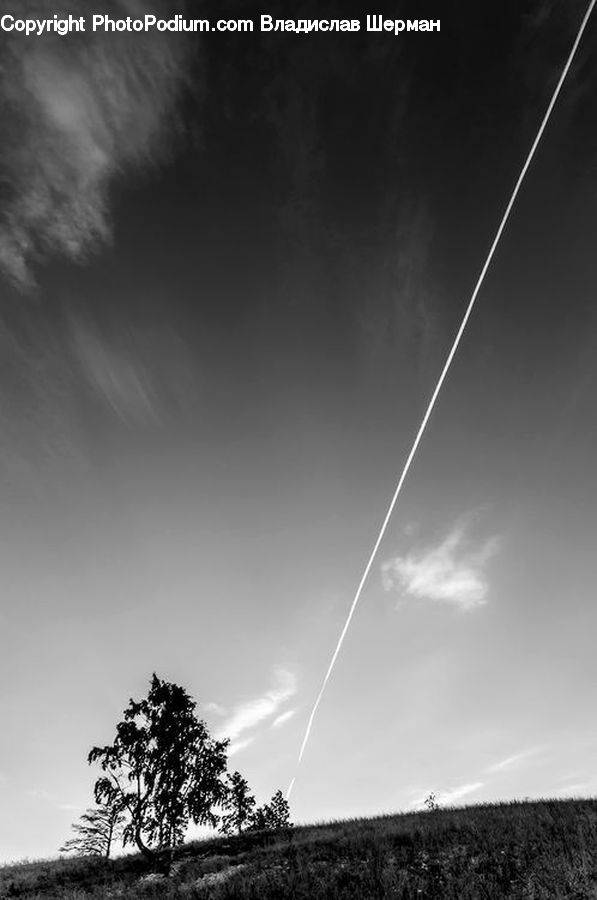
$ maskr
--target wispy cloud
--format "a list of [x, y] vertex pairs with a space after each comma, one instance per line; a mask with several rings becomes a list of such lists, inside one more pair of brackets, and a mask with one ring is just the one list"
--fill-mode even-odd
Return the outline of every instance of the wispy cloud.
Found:
[[[4, 35], [5, 50], [0, 78], [0, 97], [3, 107], [3, 146], [0, 171], [4, 192], [0, 231], [0, 269], [15, 283], [23, 287], [32, 281], [31, 265], [54, 253], [76, 260], [109, 236], [108, 193], [112, 180], [130, 167], [155, 161], [167, 146], [173, 132], [173, 110], [185, 73], [185, 53], [181, 35], [167, 34], [81, 34], [73, 42], [50, 35], [24, 41], [20, 34]], [[117, 18], [130, 11], [131, 0], [106, 0], [105, 10]], [[55, 9], [50, 0], [38, 0], [35, 15], [52, 17]], [[167, 12], [173, 8], [170, 0], [153, 0], [145, 11]], [[66, 0], [61, 7], [62, 15], [81, 13], [76, 0]]]
[[291, 719], [295, 714], [296, 710], [292, 709], [285, 712], [276, 717], [272, 723], [272, 728], [279, 728]]
[[472, 793], [484, 787], [484, 782], [477, 781], [464, 784], [454, 788], [441, 792], [433, 792], [429, 789], [424, 792], [417, 791], [417, 797], [407, 805], [408, 809], [418, 810], [426, 808], [426, 801], [432, 794], [436, 803], [441, 806], [449, 806], [457, 804], [459, 800]]
[[229, 745], [227, 750], [227, 754], [229, 758], [235, 755], [240, 752], [248, 746], [254, 742], [255, 738], [253, 737], [248, 737], [238, 741], [234, 741]]
[[477, 791], [483, 787], [484, 787], [484, 782], [471, 782], [438, 794], [436, 798], [439, 804], [448, 806], [453, 805], [466, 796]]
[[204, 705], [204, 710], [209, 713], [214, 713], [215, 715], [222, 716], [226, 714], [226, 709], [222, 706], [216, 702], [211, 701]]
[[382, 566], [383, 585], [386, 591], [397, 591], [417, 599], [424, 599], [451, 604], [465, 610], [471, 610], [486, 602], [489, 586], [484, 567], [499, 549], [499, 538], [493, 537], [477, 544], [467, 536], [463, 525], [457, 525], [439, 545], [388, 560]]
[[523, 760], [537, 753], [537, 748], [533, 748], [509, 756], [487, 767], [485, 771], [489, 773], [497, 773], [511, 768]]
[[167, 328], [152, 331], [138, 325], [121, 321], [109, 328], [101, 329], [91, 315], [73, 311], [69, 318], [71, 354], [84, 381], [98, 398], [124, 423], [130, 425], [157, 425], [174, 416], [184, 416], [191, 411], [193, 402], [188, 399], [200, 395], [196, 368], [184, 340], [173, 329]]
[[75, 349], [83, 370], [94, 390], [120, 419], [127, 423], [154, 421], [159, 421], [156, 399], [151, 378], [148, 372], [134, 356], [122, 353], [97, 336], [79, 329], [75, 334]]
[[81, 803], [73, 803], [61, 800], [55, 793], [42, 789], [33, 788], [25, 790], [26, 796], [43, 803], [51, 804], [58, 809], [68, 812], [75, 812], [84, 810], [85, 806]]
[[56, 799], [53, 794], [43, 789], [27, 789], [25, 792], [27, 796], [37, 800], [41, 800], [45, 802], [55, 802]]
[[275, 715], [282, 704], [296, 693], [296, 677], [286, 669], [277, 669], [274, 674], [275, 686], [262, 695], [238, 705], [231, 715], [221, 726], [218, 732], [218, 737], [230, 737], [234, 743], [236, 738], [244, 732], [254, 727], [263, 721]]

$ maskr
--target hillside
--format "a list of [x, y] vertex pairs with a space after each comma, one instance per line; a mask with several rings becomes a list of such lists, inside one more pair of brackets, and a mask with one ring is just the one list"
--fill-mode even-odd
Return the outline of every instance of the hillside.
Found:
[[80, 900], [84, 898], [187, 898], [191, 900], [232, 900], [236, 898], [263, 900], [335, 898], [427, 898], [473, 900], [508, 897], [535, 900], [558, 898], [597, 898], [597, 800], [549, 800], [478, 806], [346, 821], [297, 828], [288, 834], [263, 833], [187, 844], [178, 849], [170, 878], [148, 875], [147, 863], [137, 854], [110, 861], [86, 858], [27, 863], [0, 868], [0, 898]]

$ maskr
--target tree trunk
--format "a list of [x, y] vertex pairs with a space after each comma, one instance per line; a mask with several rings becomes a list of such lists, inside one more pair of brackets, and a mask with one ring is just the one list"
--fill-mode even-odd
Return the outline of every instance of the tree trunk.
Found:
[[114, 823], [113, 819], [110, 819], [106, 845], [105, 858], [109, 859], [110, 856], [112, 840], [114, 827]]
[[172, 863], [172, 851], [170, 847], [163, 850], [158, 848], [158, 852], [153, 850], [144, 844], [141, 835], [141, 830], [137, 829], [135, 836], [135, 842], [138, 848], [146, 860], [150, 862], [153, 871], [166, 875], [170, 874]]
[[156, 854], [148, 847], [144, 844], [141, 835], [141, 829], [137, 828], [135, 832], [135, 842], [138, 848], [144, 857], [154, 865], [156, 861]]

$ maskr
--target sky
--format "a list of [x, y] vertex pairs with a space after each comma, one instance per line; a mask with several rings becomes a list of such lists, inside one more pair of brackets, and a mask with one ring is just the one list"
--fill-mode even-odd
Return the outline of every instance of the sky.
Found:
[[[230, 737], [230, 768], [241, 771], [262, 803], [297, 775], [290, 806], [294, 822], [309, 822], [418, 808], [432, 790], [443, 805], [540, 796], [593, 796], [597, 790], [597, 725], [593, 719], [597, 503], [596, 335], [597, 133], [591, 59], [597, 44], [597, 21], [592, 19], [499, 247], [347, 635], [298, 770], [297, 758], [306, 723], [397, 479], [513, 187], [586, 8], [576, 0], [505, 0], [482, 4], [461, 0], [426, 5], [398, 2], [358, 12], [363, 28], [355, 34], [230, 33], [31, 36], [1, 32], [3, 146], [0, 156], [0, 456], [2, 601], [0, 607], [0, 861], [53, 856], [93, 797], [89, 748], [110, 742], [128, 699], [145, 695], [152, 672], [185, 686], [214, 735]], [[365, 14], [441, 18], [440, 33], [377, 34], [365, 31]], [[280, 2], [265, 9], [228, 1], [203, 7], [206, 18], [284, 16]], [[124, 16], [148, 9], [167, 15], [182, 5], [99, 0], [87, 10]], [[347, 15], [337, 4], [300, 2], [294, 18]], [[32, 0], [29, 14], [52, 16], [59, 8]], [[1, 11], [23, 16], [23, 6], [1, 0]], [[59, 12], [83, 9], [71, 0]]]

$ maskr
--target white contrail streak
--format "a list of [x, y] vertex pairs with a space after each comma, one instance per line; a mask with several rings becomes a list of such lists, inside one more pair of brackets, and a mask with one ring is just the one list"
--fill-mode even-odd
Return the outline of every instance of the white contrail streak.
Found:
[[[378, 535], [363, 573], [320, 689], [310, 714], [298, 757], [297, 768], [301, 762], [311, 731], [313, 722], [346, 635], [366, 581], [379, 548], [413, 460], [462, 337], [476, 300], [522, 184], [548, 122], [581, 40], [594, 6], [597, 0], [591, 0], [579, 28], [577, 35], [534, 140], [515, 185], [484, 264], [476, 283], [461, 323], [435, 388], [392, 497]], [[296, 774], [291, 780], [286, 797], [289, 798], [296, 779]]]

